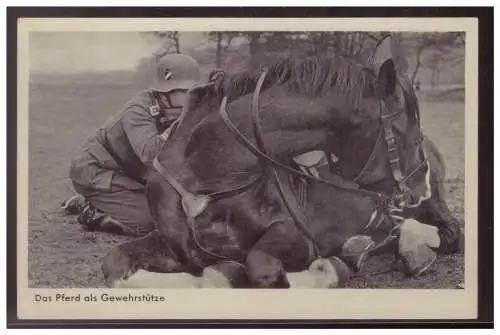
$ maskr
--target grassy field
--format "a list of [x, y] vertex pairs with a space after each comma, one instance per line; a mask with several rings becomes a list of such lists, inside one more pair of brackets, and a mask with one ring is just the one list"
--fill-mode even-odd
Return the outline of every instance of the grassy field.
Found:
[[[114, 113], [138, 91], [139, 87], [100, 85], [86, 85], [71, 83], [63, 85], [38, 83], [30, 86], [30, 111], [29, 242], [29, 283], [31, 287], [104, 287], [100, 272], [100, 259], [114, 246], [122, 242], [126, 238], [102, 233], [84, 232], [75, 222], [75, 218], [64, 216], [60, 209], [60, 202], [74, 194], [68, 177], [68, 168], [72, 153], [80, 146], [83, 140]], [[423, 120], [425, 132], [437, 145], [444, 155], [447, 163], [447, 184], [449, 204], [459, 219], [463, 221], [464, 188], [464, 102], [440, 102], [422, 103]], [[418, 279], [408, 279], [398, 272], [366, 278], [355, 279], [350, 283], [350, 287], [453, 288], [463, 279], [463, 255], [441, 257], [431, 272]], [[368, 265], [370, 269], [383, 268], [391, 262], [388, 258], [372, 259]]]

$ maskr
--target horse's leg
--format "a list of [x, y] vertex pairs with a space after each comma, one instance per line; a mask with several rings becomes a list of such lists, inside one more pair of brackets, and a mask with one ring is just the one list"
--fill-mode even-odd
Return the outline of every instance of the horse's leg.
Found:
[[149, 234], [141, 238], [121, 244], [114, 248], [104, 257], [101, 269], [107, 286], [115, 286], [117, 282], [126, 280], [140, 269], [157, 272], [181, 272], [182, 266], [179, 262], [175, 254], [171, 250], [169, 241], [159, 231], [154, 231]]
[[297, 229], [292, 220], [284, 220], [274, 222], [249, 252], [246, 260], [247, 274], [252, 287], [271, 288], [320, 287], [324, 288], [337, 287], [347, 280], [350, 272], [344, 262], [337, 258], [327, 259], [328, 258], [314, 260], [312, 243], [307, 240]]
[[435, 248], [438, 253], [443, 254], [455, 253], [463, 249], [464, 238], [458, 220], [454, 217], [444, 199], [444, 186], [442, 182], [437, 182], [431, 185], [432, 189], [432, 195], [430, 199], [422, 203], [415, 213], [415, 218], [420, 221], [437, 227], [440, 240], [439, 247]]
[[290, 221], [277, 220], [272, 222], [265, 232], [252, 247], [249, 252], [246, 259], [246, 267], [249, 280], [252, 287], [265, 288], [288, 288], [289, 284], [286, 276], [285, 267], [292, 268], [297, 268], [297, 272], [303, 269], [311, 262], [311, 247], [303, 240], [299, 239], [295, 228]]
[[197, 273], [202, 271], [203, 267], [202, 262], [198, 259], [193, 251], [193, 247], [189, 242], [190, 235], [187, 223], [187, 218], [182, 209], [180, 198], [178, 194], [172, 186], [158, 173], [153, 172], [150, 177], [147, 189], [147, 197], [152, 217], [155, 221], [158, 231], [163, 235], [169, 237], [169, 246], [180, 262], [185, 267], [187, 272]]
[[391, 223], [389, 228], [384, 216], [376, 207], [371, 198], [351, 193], [342, 192], [327, 185], [311, 183], [308, 187], [308, 204], [307, 211], [310, 216], [311, 226], [310, 228], [324, 257], [337, 256], [354, 271], [361, 271], [368, 256], [368, 252], [378, 240], [382, 241], [388, 231], [393, 227]]
[[182, 210], [179, 197], [175, 190], [157, 173], [152, 173], [147, 188], [147, 197], [149, 209], [156, 225], [156, 230], [142, 238], [120, 245], [112, 250], [103, 260], [102, 269], [106, 282], [110, 284], [127, 278], [139, 269], [151, 270], [157, 272], [192, 272], [201, 271], [203, 267], [193, 261], [192, 253], [188, 246], [189, 232], [185, 223], [186, 218]]
[[445, 197], [446, 192], [444, 187], [445, 171], [444, 159], [435, 146], [429, 139], [425, 141], [431, 172], [430, 177], [431, 191], [432, 193], [431, 198], [424, 202], [416, 209], [415, 218], [420, 221], [437, 227], [440, 240], [440, 244], [436, 251], [442, 254], [454, 253], [463, 249], [464, 237], [459, 222], [452, 214], [446, 202]]

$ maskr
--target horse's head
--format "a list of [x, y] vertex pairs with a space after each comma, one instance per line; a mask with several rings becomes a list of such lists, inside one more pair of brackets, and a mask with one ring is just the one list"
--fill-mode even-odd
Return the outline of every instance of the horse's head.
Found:
[[[365, 102], [360, 104], [361, 108], [358, 114], [368, 116], [360, 124], [341, 139], [341, 143], [346, 143], [341, 161], [344, 158], [343, 170], [346, 175], [365, 187], [389, 192], [395, 186], [413, 189], [424, 182], [428, 172], [422, 145], [423, 136], [421, 127], [418, 100], [408, 79], [398, 71], [395, 63], [391, 58], [383, 63], [377, 75], [373, 70], [366, 70], [373, 78], [375, 84], [365, 97]], [[360, 165], [361, 162], [366, 162], [364, 166]]]

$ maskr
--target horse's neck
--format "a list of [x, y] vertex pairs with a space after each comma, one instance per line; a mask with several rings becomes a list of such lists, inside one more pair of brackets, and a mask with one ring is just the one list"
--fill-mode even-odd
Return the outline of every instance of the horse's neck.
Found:
[[212, 114], [218, 109], [214, 108], [209, 108], [213, 103], [212, 99], [205, 104], [201, 104], [196, 108], [184, 108], [183, 112], [177, 122], [177, 126], [173, 132], [170, 135], [159, 156], [159, 160], [166, 163], [165, 165], [173, 167], [183, 163], [184, 159], [184, 153], [188, 145], [193, 130], [203, 119]]
[[[365, 175], [362, 179], [357, 181], [362, 183], [366, 181], [370, 183], [377, 179], [382, 178], [385, 174], [386, 161], [386, 156], [382, 154], [382, 150], [386, 150], [383, 142], [383, 138], [378, 138], [381, 136], [379, 127], [375, 127], [370, 130], [370, 136], [365, 138], [366, 134], [362, 135], [355, 133], [345, 133], [340, 136], [339, 141], [340, 147], [337, 149], [338, 153], [339, 162], [337, 163], [340, 169], [338, 169], [341, 176], [352, 181], [354, 178], [361, 177], [360, 173]], [[383, 158], [384, 162], [379, 161]]]
[[[315, 98], [292, 92], [284, 85], [277, 85], [262, 92], [259, 96], [258, 114], [261, 126], [265, 132], [282, 130], [283, 131], [324, 130], [329, 131], [335, 126], [347, 125], [350, 121], [348, 116], [345, 112], [337, 111], [329, 104], [328, 99]], [[228, 105], [228, 113], [233, 122], [241, 129], [251, 127], [252, 99], [252, 95], [250, 94], [239, 98]]]

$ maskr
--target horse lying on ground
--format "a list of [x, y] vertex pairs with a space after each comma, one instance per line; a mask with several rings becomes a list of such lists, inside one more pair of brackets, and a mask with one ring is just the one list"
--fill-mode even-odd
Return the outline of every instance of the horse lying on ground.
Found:
[[[386, 241], [400, 241], [391, 250], [402, 255], [410, 273], [421, 273], [436, 258], [432, 250], [453, 252], [458, 239], [453, 219], [442, 198], [442, 159], [429, 143], [424, 147], [417, 102], [412, 89], [397, 72], [393, 60], [387, 60], [378, 73], [356, 64], [317, 58], [304, 61], [289, 59], [275, 64], [265, 77], [237, 78], [244, 86], [237, 95], [228, 94], [230, 104], [222, 103], [218, 84], [205, 85], [193, 89], [177, 127], [155, 161], [155, 168], [148, 185], [148, 195], [157, 230], [143, 238], [118, 246], [105, 257], [102, 268], [108, 285], [128, 278], [140, 269], [162, 272], [184, 272], [198, 276], [211, 265], [233, 274], [232, 287], [290, 287], [289, 273], [302, 271], [313, 265], [323, 267], [331, 264], [329, 276], [338, 278], [348, 264], [355, 269], [360, 267], [367, 253]], [[314, 150], [336, 153], [340, 159], [339, 171], [330, 170], [322, 180], [305, 175], [308, 198], [303, 214], [293, 194], [294, 183], [288, 181], [291, 171], [284, 168], [292, 163], [290, 158]], [[414, 210], [439, 229], [439, 233], [422, 224], [395, 222], [392, 213], [403, 216]], [[248, 83], [257, 83], [263, 94], [239, 96], [248, 92]], [[249, 111], [249, 105], [262, 114], [262, 130]], [[333, 255], [339, 256], [327, 262], [323, 260]]]

